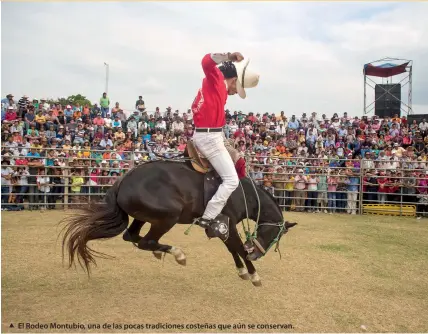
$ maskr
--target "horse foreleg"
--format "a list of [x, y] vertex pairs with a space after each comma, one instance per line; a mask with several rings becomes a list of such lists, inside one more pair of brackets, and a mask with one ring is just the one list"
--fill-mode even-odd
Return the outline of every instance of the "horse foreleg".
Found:
[[141, 239], [142, 238], [139, 234], [141, 230], [141, 229], [145, 223], [144, 221], [139, 221], [141, 220], [134, 219], [129, 228], [124, 232], [123, 236], [123, 240], [135, 243], [138, 243]]
[[[236, 228], [232, 228], [230, 232], [231, 232], [228, 239], [225, 243], [229, 250], [233, 255], [232, 251], [240, 256], [244, 262], [249, 274], [249, 278], [254, 286], [261, 286], [261, 280], [254, 266], [251, 261], [247, 260], [246, 256], [248, 252], [246, 252], [242, 241], [237, 232]], [[241, 276], [238, 270], [238, 275], [242, 278]]]
[[249, 274], [247, 269], [242, 262], [240, 257], [236, 251], [229, 246], [231, 245], [226, 244], [226, 246], [231, 254], [235, 263], [238, 274], [239, 277], [244, 280], [249, 280], [250, 278]]
[[158, 222], [151, 225], [149, 232], [143, 237], [142, 237], [138, 243], [138, 248], [145, 250], [152, 251], [156, 258], [161, 259], [163, 253], [168, 253], [174, 255], [176, 262], [182, 265], [186, 265], [186, 257], [184, 253], [180, 248], [168, 245], [158, 243], [159, 239], [171, 229], [176, 223], [174, 222], [166, 223], [162, 222]]
[[250, 278], [249, 274], [247, 269], [242, 262], [240, 257], [235, 249], [236, 247], [235, 243], [230, 241], [231, 240], [235, 240], [234, 238], [230, 239], [232, 234], [237, 234], [236, 226], [234, 224], [230, 232], [229, 239], [225, 242], [224, 243], [228, 250], [231, 254], [235, 263], [235, 264], [238, 274], [239, 277], [244, 280], [249, 280]]

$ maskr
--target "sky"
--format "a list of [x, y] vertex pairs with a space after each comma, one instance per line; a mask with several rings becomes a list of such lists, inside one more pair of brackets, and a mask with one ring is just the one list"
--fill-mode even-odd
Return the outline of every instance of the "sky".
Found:
[[[57, 98], [81, 93], [96, 103], [105, 89], [105, 62], [109, 63], [109, 78], [108, 93], [112, 103], [119, 102], [122, 108], [131, 112], [139, 95], [143, 95], [148, 111], [170, 106], [183, 112], [190, 108], [203, 79], [201, 60], [206, 53], [238, 51], [251, 60], [249, 67], [260, 74], [259, 86], [248, 90], [245, 101], [236, 95], [228, 98], [226, 108], [245, 112], [278, 113], [283, 110], [288, 115], [315, 112], [332, 116], [334, 112], [361, 116], [363, 112], [363, 64], [387, 57], [413, 60], [413, 113], [428, 113], [428, 3], [310, 2], [186, 2], [121, 2], [83, 2], [23, 3], [1, 2], [1, 97], [11, 92], [17, 99], [25, 94], [33, 98]], [[374, 101], [373, 90], [368, 87], [368, 103]], [[407, 85], [402, 89], [403, 101], [407, 102]], [[393, 82], [401, 80], [403, 76], [396, 76]], [[383, 81], [374, 78], [378, 84]]]

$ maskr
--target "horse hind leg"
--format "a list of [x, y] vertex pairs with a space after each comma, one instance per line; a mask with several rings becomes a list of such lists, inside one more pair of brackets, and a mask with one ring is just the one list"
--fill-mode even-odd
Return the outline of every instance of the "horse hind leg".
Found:
[[184, 253], [180, 248], [168, 245], [158, 243], [159, 239], [171, 229], [177, 222], [171, 222], [167, 223], [163, 222], [152, 223], [150, 230], [138, 243], [138, 248], [145, 250], [152, 251], [154, 256], [159, 259], [161, 259], [163, 254], [169, 253], [173, 255], [177, 263], [184, 266], [186, 265], [186, 257]]
[[145, 223], [144, 221], [139, 221], [141, 220], [134, 219], [128, 229], [124, 232], [123, 236], [123, 240], [131, 242], [138, 244], [138, 243], [142, 238], [139, 234], [141, 230], [141, 229]]

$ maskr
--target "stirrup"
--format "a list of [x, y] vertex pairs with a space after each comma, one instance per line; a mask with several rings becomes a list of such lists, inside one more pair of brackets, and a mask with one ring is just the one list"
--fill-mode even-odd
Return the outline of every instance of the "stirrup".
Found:
[[218, 237], [219, 238], [223, 241], [227, 240], [229, 236], [229, 219], [230, 218], [225, 215], [221, 214], [212, 220], [208, 220], [201, 218], [199, 220], [199, 226], [205, 228], [207, 237], [210, 238]]

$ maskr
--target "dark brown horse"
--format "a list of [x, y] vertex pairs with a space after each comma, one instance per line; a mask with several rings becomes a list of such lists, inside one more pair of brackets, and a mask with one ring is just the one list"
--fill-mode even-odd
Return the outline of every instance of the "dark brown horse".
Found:
[[[157, 258], [161, 258], [162, 253], [172, 254], [178, 263], [184, 265], [187, 258], [180, 248], [159, 243], [159, 239], [176, 224], [192, 224], [194, 219], [202, 215], [208, 198], [204, 198], [206, 183], [206, 178], [214, 178], [214, 174], [202, 174], [195, 171], [187, 163], [168, 161], [155, 161], [136, 167], [115, 183], [107, 192], [104, 203], [96, 204], [85, 209], [83, 213], [66, 219], [63, 240], [63, 254], [66, 249], [69, 255], [69, 266], [74, 265], [76, 258], [89, 275], [90, 263], [95, 264], [95, 257], [102, 255], [88, 247], [88, 241], [114, 237], [124, 232], [123, 240], [132, 242], [142, 250], [152, 251]], [[237, 188], [229, 199], [223, 213], [230, 217], [230, 235], [225, 244], [233, 258], [240, 277], [244, 279], [250, 279], [255, 286], [262, 284], [251, 261], [255, 261], [266, 253], [272, 245], [279, 241], [282, 235], [287, 233], [288, 229], [297, 224], [285, 222], [281, 210], [272, 196], [262, 188], [255, 186], [249, 178], [241, 179], [242, 188]], [[247, 209], [249, 218], [258, 222], [254, 233], [244, 246], [237, 231], [236, 225], [247, 217]], [[149, 232], [143, 237], [139, 234], [142, 226], [149, 221], [151, 225]], [[129, 216], [135, 218], [127, 230]]]

